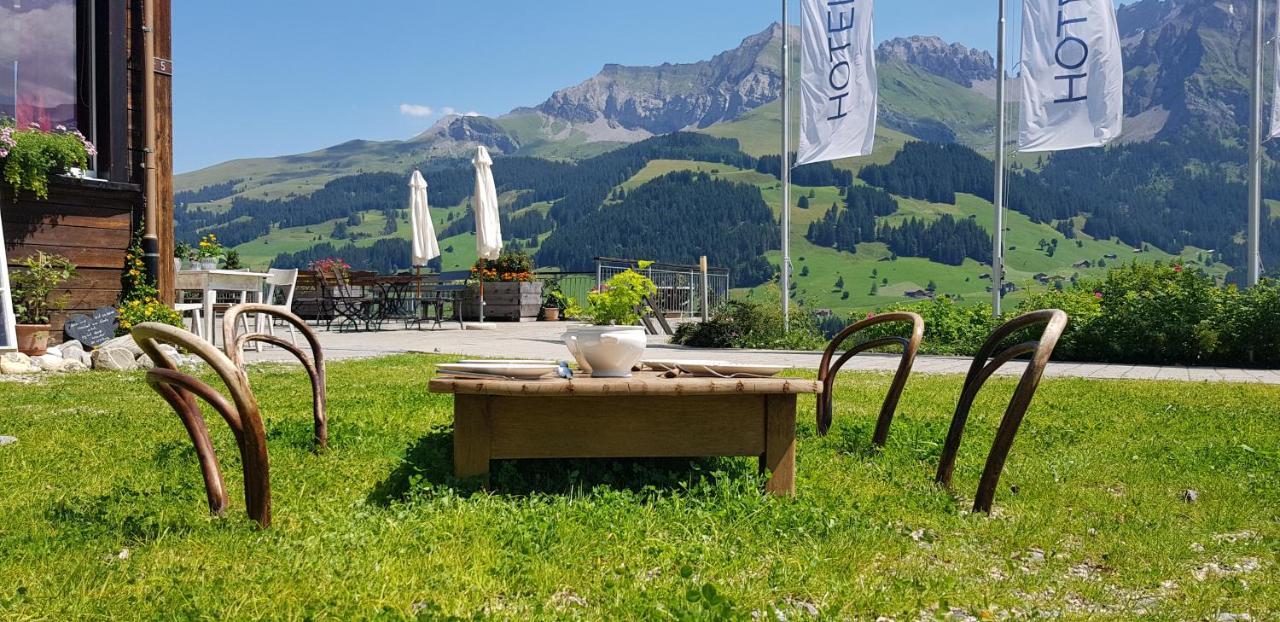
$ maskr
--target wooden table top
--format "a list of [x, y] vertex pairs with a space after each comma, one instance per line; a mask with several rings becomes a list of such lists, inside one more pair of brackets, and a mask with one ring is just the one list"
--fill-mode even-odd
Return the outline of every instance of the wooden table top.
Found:
[[730, 379], [695, 377], [664, 378], [660, 372], [637, 372], [630, 378], [606, 378], [578, 377], [572, 380], [549, 378], [532, 380], [467, 379], [437, 376], [429, 381], [429, 390], [434, 393], [447, 393], [471, 395], [562, 397], [587, 396], [697, 396], [724, 395], [789, 395], [822, 393], [821, 383], [814, 380], [791, 378], [752, 378]]

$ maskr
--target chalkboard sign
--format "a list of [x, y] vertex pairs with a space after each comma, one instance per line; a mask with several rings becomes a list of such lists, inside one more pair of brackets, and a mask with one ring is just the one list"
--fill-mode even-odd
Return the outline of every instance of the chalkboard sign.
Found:
[[111, 307], [98, 308], [92, 315], [76, 315], [68, 318], [64, 326], [64, 332], [68, 337], [79, 341], [88, 348], [95, 348], [115, 337], [118, 326], [118, 313], [116, 309]]

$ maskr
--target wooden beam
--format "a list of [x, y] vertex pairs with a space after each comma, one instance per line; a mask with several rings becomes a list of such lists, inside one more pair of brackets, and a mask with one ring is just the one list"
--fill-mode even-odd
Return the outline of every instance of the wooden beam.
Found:
[[[173, 91], [172, 64], [168, 73], [155, 73], [155, 140], [156, 156], [154, 160], [156, 168], [155, 178], [156, 190], [152, 195], [156, 201], [156, 232], [158, 236], [159, 269], [158, 286], [163, 302], [174, 303], [174, 271], [173, 258], [175, 242], [174, 236], [173, 141], [174, 132], [172, 99]], [[172, 37], [171, 0], [148, 0], [154, 3], [153, 43], [155, 56], [168, 61], [173, 58]]]

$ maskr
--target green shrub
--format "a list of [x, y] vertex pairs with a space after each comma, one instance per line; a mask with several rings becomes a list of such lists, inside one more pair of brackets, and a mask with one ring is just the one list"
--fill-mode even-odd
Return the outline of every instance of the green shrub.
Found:
[[1100, 296], [1101, 313], [1088, 329], [1097, 340], [1094, 359], [1143, 363], [1166, 364], [1177, 363], [1190, 364], [1205, 363], [1221, 346], [1219, 329], [1214, 320], [1220, 316], [1225, 290], [1218, 288], [1211, 278], [1199, 270], [1185, 269], [1179, 264], [1141, 264], [1134, 262], [1111, 271], [1099, 282], [1081, 281], [1075, 289], [1091, 289]]
[[793, 307], [789, 331], [783, 331], [782, 312], [776, 305], [747, 300], [729, 302], [715, 313], [709, 321], [704, 323], [691, 322], [680, 325], [672, 339], [673, 343], [695, 347], [802, 350], [822, 349], [825, 345], [815, 317], [798, 307]]
[[40, 200], [48, 197], [48, 177], [69, 172], [73, 168], [85, 168], [88, 164], [89, 158], [96, 153], [94, 147], [80, 132], [60, 126], [51, 131], [45, 131], [35, 124], [27, 128], [16, 128], [12, 119], [0, 118], [0, 168], [3, 172], [4, 181], [15, 189], [14, 198], [16, 202], [18, 191], [25, 190], [32, 191]]
[[1055, 358], [1066, 360], [1088, 360], [1098, 348], [1097, 337], [1094, 331], [1097, 319], [1102, 315], [1101, 295], [1087, 287], [1074, 287], [1066, 290], [1049, 290], [1033, 292], [1018, 306], [1017, 311], [1019, 315], [1042, 309], [1059, 309], [1067, 313], [1069, 317], [1068, 327], [1061, 338], [1055, 351]]
[[[908, 311], [920, 314], [925, 324], [925, 335], [921, 347], [921, 353], [944, 355], [973, 355], [979, 349], [991, 332], [999, 324], [994, 320], [990, 304], [960, 305], [949, 297], [944, 296], [925, 302], [894, 305], [877, 310], [877, 313], [896, 311]], [[910, 328], [902, 324], [885, 324], [872, 327], [866, 334], [866, 339], [890, 336], [908, 336]], [[850, 322], [859, 321], [864, 318], [855, 315]]]

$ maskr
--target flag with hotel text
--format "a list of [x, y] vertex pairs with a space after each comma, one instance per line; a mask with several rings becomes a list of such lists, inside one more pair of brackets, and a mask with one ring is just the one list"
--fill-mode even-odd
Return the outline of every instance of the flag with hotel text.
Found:
[[[1272, 46], [1274, 51], [1273, 53], [1275, 61], [1273, 73], [1274, 83], [1270, 130], [1268, 137], [1272, 139], [1280, 137], [1280, 42], [1275, 42]], [[1277, 28], [1280, 28], [1280, 0], [1277, 1]]]
[[801, 130], [796, 165], [871, 154], [874, 143], [878, 101], [873, 30], [873, 0], [802, 0]]
[[1022, 18], [1022, 51], [1021, 62], [1022, 108], [1019, 149], [1023, 151], [1055, 151], [1106, 145], [1120, 136], [1123, 116], [1123, 62], [1113, 0], [1024, 0]]

